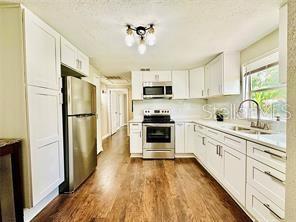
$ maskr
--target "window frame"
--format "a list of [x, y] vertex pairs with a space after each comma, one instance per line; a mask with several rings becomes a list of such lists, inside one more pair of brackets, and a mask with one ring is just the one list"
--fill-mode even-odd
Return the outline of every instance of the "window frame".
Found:
[[[242, 71], [243, 93], [243, 99], [252, 99], [252, 93], [268, 91], [268, 90], [281, 89], [287, 87], [287, 84], [283, 83], [281, 83], [280, 78], [280, 72], [279, 75], [279, 84], [275, 86], [266, 87], [261, 89], [252, 90], [251, 82], [251, 78], [253, 74], [254, 74], [272, 67], [273, 66], [279, 65], [279, 58], [275, 59], [277, 56], [278, 58], [279, 50], [275, 50], [271, 52], [251, 61], [251, 62], [242, 65]], [[253, 113], [251, 109], [251, 104], [249, 103], [245, 103], [244, 106], [248, 111], [244, 117], [253, 120], [257, 118]], [[261, 119], [266, 120], [273, 121], [277, 120], [272, 112], [270, 116], [265, 116], [261, 115], [261, 118]], [[253, 67], [252, 66], [257, 68], [250, 69], [246, 68], [249, 66]], [[256, 67], [256, 63], [261, 63], [263, 64]], [[285, 118], [281, 118], [281, 121], [285, 120]], [[262, 115], [262, 110], [260, 106], [260, 109]], [[256, 71], [257, 69], [257, 72], [253, 72]]]

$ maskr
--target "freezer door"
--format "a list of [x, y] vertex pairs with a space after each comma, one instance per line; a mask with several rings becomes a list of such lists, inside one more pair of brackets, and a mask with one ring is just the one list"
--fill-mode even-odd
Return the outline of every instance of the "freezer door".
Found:
[[97, 162], [96, 143], [96, 116], [92, 115], [93, 116], [74, 116], [68, 117], [69, 137], [69, 187], [70, 191], [73, 191], [80, 186], [82, 182], [95, 170]]
[[67, 77], [67, 91], [68, 115], [96, 113], [96, 87], [93, 85], [83, 80], [73, 77]]

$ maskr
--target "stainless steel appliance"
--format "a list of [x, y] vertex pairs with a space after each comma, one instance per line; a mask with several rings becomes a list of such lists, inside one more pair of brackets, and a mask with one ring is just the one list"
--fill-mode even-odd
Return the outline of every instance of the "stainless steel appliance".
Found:
[[144, 99], [161, 98], [169, 98], [169, 99], [173, 97], [172, 90], [172, 82], [144, 82], [143, 85], [143, 97]]
[[144, 110], [143, 131], [143, 159], [174, 159], [175, 155], [175, 122], [171, 119], [169, 110]]
[[80, 186], [90, 175], [95, 169], [97, 164], [96, 141], [96, 90], [95, 86], [78, 78], [67, 76], [69, 77], [63, 77], [63, 87], [64, 101], [63, 106], [64, 122], [64, 148], [65, 170], [65, 182], [60, 187], [60, 192], [72, 192]]

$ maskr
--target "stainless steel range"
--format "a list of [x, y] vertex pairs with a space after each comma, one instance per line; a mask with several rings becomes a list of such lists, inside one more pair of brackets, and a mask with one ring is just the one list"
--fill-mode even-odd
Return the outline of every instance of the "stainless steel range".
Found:
[[174, 159], [175, 155], [175, 122], [171, 119], [169, 110], [144, 110], [143, 131], [143, 159]]

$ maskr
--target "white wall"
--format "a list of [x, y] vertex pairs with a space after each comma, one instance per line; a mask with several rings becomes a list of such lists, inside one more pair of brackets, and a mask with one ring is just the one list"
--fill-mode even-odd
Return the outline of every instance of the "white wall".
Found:
[[206, 113], [203, 111], [203, 107], [206, 103], [206, 101], [202, 99], [190, 100], [174, 100], [159, 99], [155, 100], [152, 100], [134, 101], [134, 107], [133, 114], [134, 118], [142, 118], [143, 116], [143, 110], [146, 109], [170, 109], [172, 118], [203, 118]]

